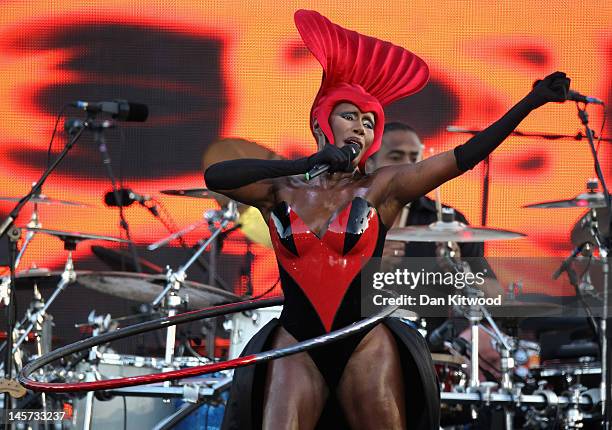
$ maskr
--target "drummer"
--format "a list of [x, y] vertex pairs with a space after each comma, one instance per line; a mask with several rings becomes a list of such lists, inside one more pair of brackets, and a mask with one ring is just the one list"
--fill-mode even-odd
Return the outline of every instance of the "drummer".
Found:
[[[372, 171], [385, 166], [400, 164], [409, 164], [416, 163], [422, 160], [425, 147], [414, 128], [407, 124], [400, 122], [389, 122], [385, 124], [381, 149], [369, 161], [368, 170]], [[480, 271], [486, 274], [484, 284], [480, 287], [488, 297], [495, 297], [503, 293], [501, 288], [493, 272], [484, 258], [484, 244], [480, 242], [459, 243], [460, 256], [470, 258], [469, 263], [473, 271]], [[426, 225], [437, 221], [436, 201], [424, 196], [407, 205], [399, 215], [392, 227], [401, 227], [413, 225]], [[384, 245], [383, 258], [391, 261], [395, 258], [408, 257], [435, 257], [440, 255], [442, 244], [423, 242], [404, 242], [387, 240]], [[489, 342], [482, 340], [481, 355], [495, 362], [499, 360], [497, 352], [492, 349]], [[426, 318], [427, 325], [426, 329], [429, 335], [447, 319], [443, 317]], [[455, 220], [469, 224], [465, 216], [459, 211], [455, 209]], [[437, 258], [438, 270], [449, 270], [443, 259]], [[467, 321], [460, 320], [456, 326], [467, 326]], [[430, 345], [434, 351], [442, 345]], [[482, 368], [486, 369], [487, 365], [483, 364]], [[446, 209], [451, 206], [443, 205]]]

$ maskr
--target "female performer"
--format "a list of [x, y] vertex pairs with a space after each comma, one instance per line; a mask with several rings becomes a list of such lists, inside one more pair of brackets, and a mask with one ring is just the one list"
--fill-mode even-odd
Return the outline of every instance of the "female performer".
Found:
[[[324, 68], [323, 80], [311, 111], [311, 129], [318, 143], [318, 152], [309, 157], [296, 160], [235, 160], [218, 163], [206, 169], [205, 178], [208, 187], [240, 202], [257, 207], [268, 224], [278, 264], [285, 301], [281, 316], [263, 328], [248, 344], [243, 354], [287, 346], [345, 326], [360, 319], [360, 275], [364, 260], [381, 256], [387, 230], [405, 205], [445, 182], [472, 168], [498, 146], [532, 110], [550, 101], [563, 102], [570, 84], [564, 73], [556, 72], [535, 84], [531, 92], [495, 123], [462, 145], [413, 165], [388, 166], [366, 176], [364, 169], [366, 159], [379, 149], [384, 125], [383, 106], [418, 91], [426, 84], [429, 74], [427, 66], [419, 57], [398, 46], [342, 28], [316, 12], [300, 10], [295, 15], [296, 25], [306, 45]], [[427, 345], [417, 332], [392, 317], [374, 328], [327, 346], [273, 361], [268, 365], [236, 370], [226, 412], [223, 429], [413, 429], [439, 429], [439, 393]], [[307, 182], [303, 175], [316, 165], [329, 165], [329, 171]], [[354, 160], [347, 148], [360, 148]]]

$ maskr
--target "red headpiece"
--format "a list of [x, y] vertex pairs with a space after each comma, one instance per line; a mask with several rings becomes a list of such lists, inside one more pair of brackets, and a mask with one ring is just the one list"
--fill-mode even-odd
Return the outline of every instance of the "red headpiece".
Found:
[[361, 171], [365, 172], [365, 161], [380, 148], [385, 121], [383, 107], [399, 99], [417, 92], [425, 86], [429, 77], [428, 67], [422, 59], [402, 47], [340, 27], [315, 11], [298, 10], [294, 17], [297, 28], [305, 44], [323, 67], [323, 76], [321, 86], [311, 109], [311, 129], [315, 118], [331, 144], [335, 144], [329, 121], [329, 116], [336, 105], [343, 101], [353, 103], [363, 112], [373, 112], [375, 116], [374, 139], [373, 143], [360, 160], [359, 167]]

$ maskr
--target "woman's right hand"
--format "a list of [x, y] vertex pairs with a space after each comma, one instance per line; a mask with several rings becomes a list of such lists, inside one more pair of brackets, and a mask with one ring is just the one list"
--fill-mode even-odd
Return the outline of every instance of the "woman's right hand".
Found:
[[318, 165], [330, 165], [329, 173], [340, 171], [351, 171], [351, 161], [349, 155], [336, 146], [326, 142], [322, 149], [308, 158], [308, 168], [309, 170]]

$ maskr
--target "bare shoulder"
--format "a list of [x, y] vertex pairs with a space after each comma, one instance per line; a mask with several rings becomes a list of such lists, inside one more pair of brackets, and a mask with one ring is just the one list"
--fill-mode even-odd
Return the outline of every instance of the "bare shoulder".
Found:
[[399, 202], [393, 195], [391, 189], [391, 185], [394, 180], [398, 180], [393, 176], [397, 173], [392, 169], [384, 167], [379, 169], [375, 172], [364, 177], [363, 183], [367, 188], [367, 199], [376, 209], [384, 224], [388, 226], [392, 225], [397, 215], [403, 206]]
[[[404, 164], [404, 165], [388, 166], [380, 168], [371, 174], [367, 175], [369, 178], [369, 191], [368, 193], [371, 197], [371, 202], [377, 204], [377, 206], [390, 204], [398, 199], [394, 192], [400, 182], [405, 182], [405, 178], [406, 174], [417, 174], [418, 165]], [[408, 186], [409, 184], [404, 184]]]

